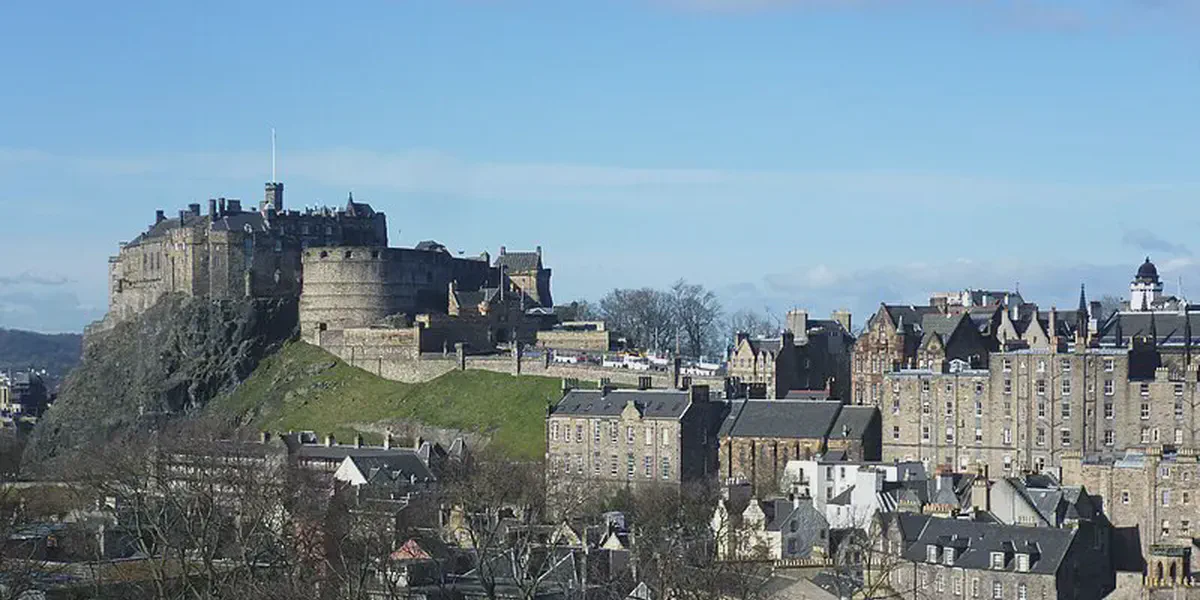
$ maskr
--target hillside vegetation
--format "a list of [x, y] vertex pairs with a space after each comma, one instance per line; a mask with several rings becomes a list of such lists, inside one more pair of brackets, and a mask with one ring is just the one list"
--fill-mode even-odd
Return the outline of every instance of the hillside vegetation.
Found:
[[28, 331], [0, 328], [0, 371], [17, 370], [31, 368], [46, 369], [52, 378], [57, 379], [61, 378], [78, 364], [82, 351], [82, 336], [78, 334], [46, 334]]
[[519, 377], [484, 371], [453, 371], [426, 383], [408, 384], [387, 380], [347, 364], [318, 347], [294, 341], [261, 362], [257, 370], [231, 393], [218, 398], [206, 408], [210, 416], [233, 421], [241, 427], [275, 431], [312, 430], [321, 435], [332, 432], [342, 441], [348, 441], [358, 432], [377, 432], [366, 439], [377, 441], [382, 427], [395, 424], [417, 424], [478, 434], [490, 438], [492, 446], [514, 458], [540, 460], [544, 451], [544, 421], [547, 405], [559, 399], [561, 381], [550, 378], [526, 376]]

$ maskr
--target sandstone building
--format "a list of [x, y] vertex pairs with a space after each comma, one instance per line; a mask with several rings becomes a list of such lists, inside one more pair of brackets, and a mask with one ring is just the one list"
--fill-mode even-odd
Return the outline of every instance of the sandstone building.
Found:
[[661, 484], [675, 485], [704, 479], [716, 471], [716, 433], [725, 409], [724, 402], [710, 398], [708, 386], [695, 385], [686, 390], [617, 390], [605, 387], [597, 390], [569, 389], [547, 414], [546, 460], [548, 484], [618, 487], [643, 487]]
[[859, 461], [879, 459], [880, 420], [878, 411], [873, 407], [846, 406], [837, 401], [777, 400], [746, 400], [734, 403], [720, 430], [720, 477], [728, 484], [749, 484], [752, 493], [759, 497], [781, 491], [780, 482], [789, 461], [824, 456], [836, 456], [843, 460]]
[[297, 297], [301, 286], [301, 253], [309, 247], [353, 245], [383, 247], [387, 245], [386, 216], [350, 198], [343, 208], [288, 210], [284, 208], [283, 183], [266, 183], [265, 197], [256, 209], [244, 210], [239, 199], [209, 199], [207, 214], [202, 214], [200, 204], [192, 204], [172, 219], [159, 210], [149, 228], [128, 243], [122, 243], [118, 255], [109, 259], [109, 311], [102, 326], [108, 326], [146, 310], [166, 294], [181, 294], [191, 297], [225, 298], [242, 297]]
[[806, 310], [793, 310], [787, 313], [786, 328], [778, 337], [762, 338], [738, 332], [727, 367], [728, 375], [745, 388], [748, 396], [754, 398], [785, 398], [791, 390], [828, 390], [832, 397], [845, 401], [850, 394], [850, 360], [854, 339], [850, 332], [851, 314], [844, 311], [836, 311], [830, 320], [809, 319]]

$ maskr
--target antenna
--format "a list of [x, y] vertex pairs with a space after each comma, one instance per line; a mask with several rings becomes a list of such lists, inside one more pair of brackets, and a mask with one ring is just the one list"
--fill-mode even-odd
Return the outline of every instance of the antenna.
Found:
[[278, 182], [276, 175], [276, 132], [275, 128], [271, 128], [271, 166], [272, 170], [271, 177], [271, 182], [274, 183]]

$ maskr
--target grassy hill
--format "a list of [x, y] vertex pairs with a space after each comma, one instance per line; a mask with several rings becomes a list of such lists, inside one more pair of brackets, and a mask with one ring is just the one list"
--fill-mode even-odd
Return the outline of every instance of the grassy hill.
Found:
[[525, 376], [520, 377], [483, 371], [454, 371], [426, 383], [411, 384], [390, 381], [348, 365], [318, 347], [294, 341], [260, 363], [255, 372], [234, 391], [211, 402], [206, 410], [223, 418], [233, 418], [243, 426], [274, 430], [312, 430], [322, 434], [330, 431], [345, 441], [367, 425], [411, 421], [437, 427], [489, 434], [493, 446], [516, 458], [537, 459], [544, 453], [544, 420], [547, 403], [558, 400], [561, 382], [556, 379]]

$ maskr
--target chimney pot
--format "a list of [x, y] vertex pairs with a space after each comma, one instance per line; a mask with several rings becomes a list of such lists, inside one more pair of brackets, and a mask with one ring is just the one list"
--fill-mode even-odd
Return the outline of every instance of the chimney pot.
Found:
[[326, 435], [324, 442], [325, 447], [332, 447], [336, 443], [334, 435], [331, 433]]
[[165, 212], [160, 209], [155, 211], [155, 224], [159, 223], [165, 219]]

